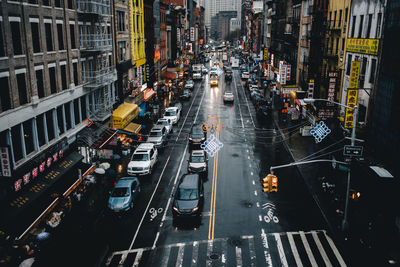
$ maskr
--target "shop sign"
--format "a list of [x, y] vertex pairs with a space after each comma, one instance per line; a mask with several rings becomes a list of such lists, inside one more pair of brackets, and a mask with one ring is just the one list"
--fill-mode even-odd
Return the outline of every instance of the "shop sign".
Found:
[[181, 38], [180, 34], [180, 30], [178, 27], [177, 32], [177, 43], [179, 46], [180, 42], [180, 38]]
[[323, 120], [327, 119], [328, 118], [333, 118], [334, 116], [334, 110], [330, 109], [322, 109], [322, 108], [318, 110], [318, 117]]
[[[347, 98], [346, 105], [350, 107], [353, 107], [357, 105], [358, 91], [358, 89], [355, 89], [358, 85], [360, 66], [360, 61], [353, 61], [352, 64], [350, 78], [349, 88], [347, 92]], [[354, 109], [347, 108], [346, 111], [344, 124], [345, 128], [353, 128], [354, 124], [353, 125], [354, 115]]]
[[351, 67], [350, 79], [349, 88], [354, 89], [352, 88], [357, 88], [358, 86], [359, 77], [360, 65], [361, 62], [359, 61], [353, 61]]
[[22, 185], [22, 179], [18, 179], [20, 180], [15, 181], [14, 185], [14, 189], [15, 191], [19, 191], [21, 189]]
[[195, 37], [195, 31], [194, 27], [190, 27], [190, 41], [194, 41]]
[[11, 163], [9, 157], [9, 152], [8, 147], [1, 147], [0, 150], [1, 161], [2, 171], [2, 176], [7, 177], [11, 177]]
[[145, 66], [146, 80], [148, 82], [150, 78], [150, 67], [148, 62], [146, 62]]
[[286, 81], [290, 81], [291, 75], [291, 66], [292, 65], [288, 64], [286, 66]]
[[335, 104], [333, 103], [332, 103], [335, 99], [336, 86], [337, 82], [338, 73], [336, 72], [329, 72], [328, 75], [329, 79], [328, 90], [328, 95], [327, 100], [332, 102], [328, 102], [325, 104], [328, 106], [332, 106]]
[[274, 55], [275, 54], [271, 53], [271, 57], [270, 61], [271, 59], [270, 64], [272, 66], [274, 66]]
[[314, 84], [314, 79], [310, 79], [309, 83], [308, 94], [308, 98], [313, 98]]
[[264, 61], [267, 61], [268, 59], [268, 48], [264, 48]]
[[348, 38], [346, 48], [347, 52], [351, 52], [365, 54], [374, 55], [378, 55], [379, 41], [379, 39], [372, 39], [352, 38]]

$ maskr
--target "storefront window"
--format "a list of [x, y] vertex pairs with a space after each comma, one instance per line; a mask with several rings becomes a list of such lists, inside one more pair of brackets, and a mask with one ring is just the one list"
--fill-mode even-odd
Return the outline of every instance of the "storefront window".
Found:
[[64, 125], [63, 110], [63, 106], [59, 106], [57, 109], [57, 115], [58, 127], [58, 131], [59, 135], [63, 134], [65, 132], [64, 129]]
[[43, 120], [44, 114], [42, 114], [36, 117], [37, 130], [38, 134], [38, 138], [39, 146], [43, 146], [45, 143], [45, 134], [44, 129], [45, 131], [44, 124]]
[[34, 146], [33, 137], [34, 139], [32, 125], [32, 120], [28, 120], [23, 123], [24, 137], [25, 146], [27, 155], [33, 152], [34, 150]]
[[17, 125], [13, 127], [12, 126], [11, 130], [13, 150], [14, 154], [14, 159], [16, 162], [22, 159], [23, 158], [22, 149], [21, 136], [20, 125]]
[[63, 106], [65, 106], [65, 111], [66, 125], [66, 129], [68, 130], [72, 128], [71, 118], [71, 114], [70, 103], [67, 103]]
[[74, 111], [75, 125], [79, 124], [82, 121], [80, 117], [79, 110], [79, 101], [80, 100], [76, 99], [74, 101]]

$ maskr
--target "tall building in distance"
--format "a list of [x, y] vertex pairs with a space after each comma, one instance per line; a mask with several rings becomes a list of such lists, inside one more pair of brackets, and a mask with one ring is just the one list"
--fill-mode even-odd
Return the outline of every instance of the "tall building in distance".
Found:
[[211, 24], [212, 17], [216, 16], [220, 11], [237, 11], [236, 15], [237, 19], [241, 20], [241, 0], [204, 0], [205, 14], [205, 26], [209, 28], [211, 28], [211, 32], [215, 32], [219, 29], [213, 29], [212, 26], [212, 22]]

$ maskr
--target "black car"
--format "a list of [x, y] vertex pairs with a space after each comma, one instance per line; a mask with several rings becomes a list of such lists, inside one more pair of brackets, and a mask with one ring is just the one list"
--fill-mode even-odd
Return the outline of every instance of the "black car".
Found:
[[225, 80], [232, 80], [232, 70], [226, 70], [225, 75]]
[[196, 146], [200, 146], [206, 139], [207, 137], [206, 132], [203, 132], [201, 127], [203, 126], [200, 124], [194, 124], [192, 127], [188, 138], [190, 147]]
[[181, 178], [177, 190], [175, 194], [174, 201], [172, 207], [172, 211], [174, 219], [178, 218], [189, 217], [198, 217], [201, 213], [202, 206], [204, 201], [204, 189], [202, 180], [197, 172], [192, 174], [184, 174]]
[[181, 95], [180, 94], [180, 99], [183, 100], [189, 100], [191, 96], [191, 93], [189, 89], [184, 89]]

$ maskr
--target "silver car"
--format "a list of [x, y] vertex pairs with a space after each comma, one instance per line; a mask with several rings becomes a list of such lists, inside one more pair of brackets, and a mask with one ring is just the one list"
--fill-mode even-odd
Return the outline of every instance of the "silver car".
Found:
[[157, 125], [151, 129], [147, 142], [152, 143], [158, 148], [166, 145], [167, 139], [167, 131], [165, 126]]

